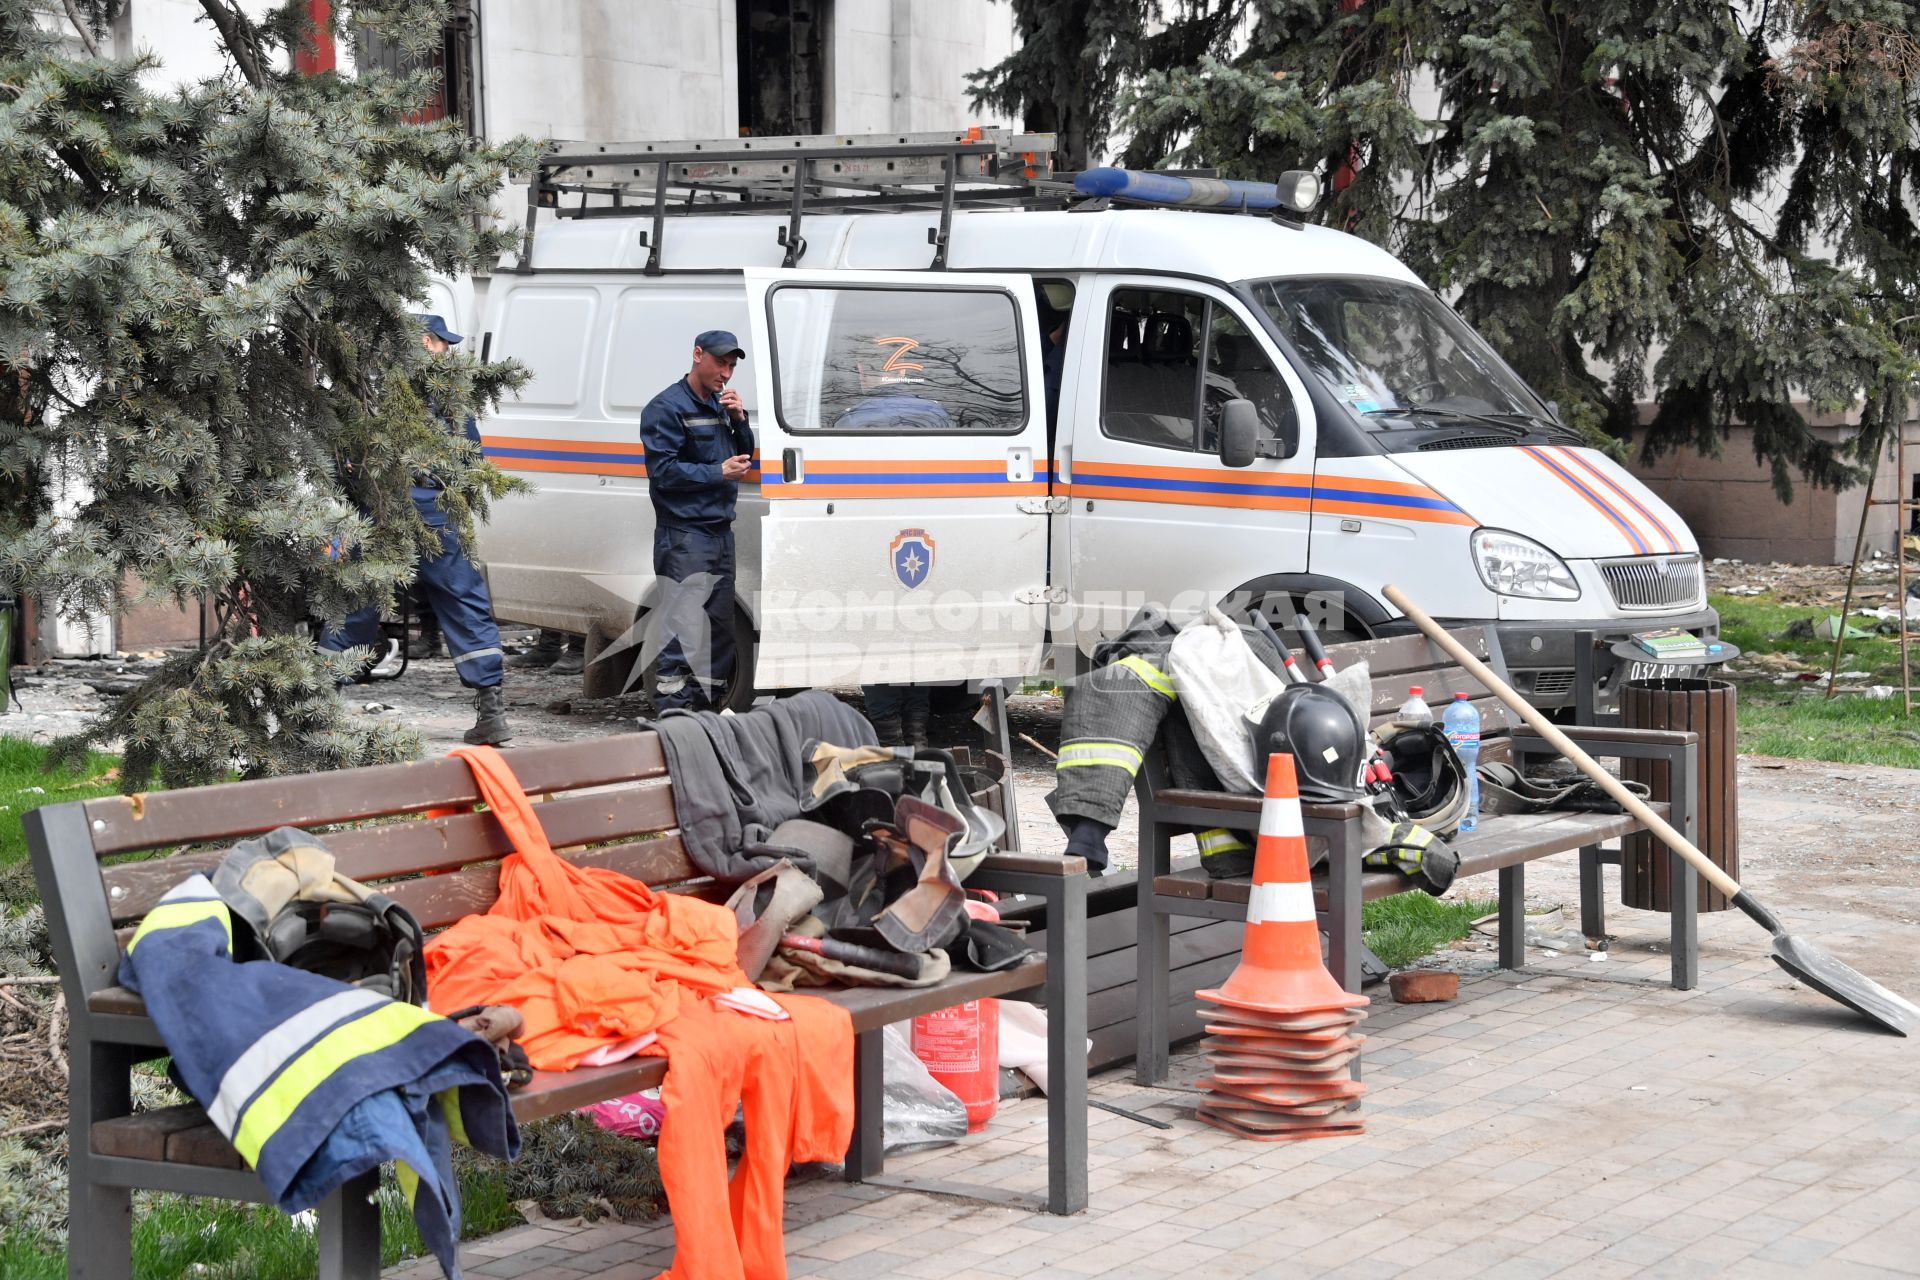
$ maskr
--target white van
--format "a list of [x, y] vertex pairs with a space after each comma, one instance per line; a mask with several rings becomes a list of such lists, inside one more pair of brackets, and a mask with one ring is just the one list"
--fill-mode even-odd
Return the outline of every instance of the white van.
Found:
[[[694, 205], [670, 217], [647, 199], [536, 222], [525, 253], [492, 277], [481, 328], [481, 353], [522, 361], [533, 380], [482, 426], [487, 457], [538, 488], [499, 503], [480, 540], [496, 611], [502, 618], [589, 634], [595, 649], [626, 632], [652, 600], [652, 520], [637, 422], [647, 400], [688, 371], [694, 333], [732, 329], [748, 349], [735, 380], [750, 411], [761, 469], [742, 489], [738, 523], [741, 658], [761, 690], [867, 681], [941, 681], [1073, 671], [1145, 601], [1188, 613], [1212, 601], [1261, 602], [1283, 626], [1302, 602], [1333, 640], [1411, 630], [1379, 594], [1391, 581], [1445, 621], [1495, 621], [1520, 689], [1545, 707], [1571, 701], [1576, 632], [1614, 636], [1665, 626], [1717, 635], [1694, 536], [1664, 502], [1565, 428], [1484, 342], [1402, 264], [1372, 244], [1338, 232], [1245, 213], [1026, 198], [1002, 207], [872, 204], [767, 213]], [[1056, 410], [1048, 413], [1048, 353], [1064, 320]], [[623, 160], [603, 155], [581, 181], [604, 182]], [[564, 194], [565, 163], [542, 178]], [[667, 144], [631, 172], [651, 175]], [[944, 223], [946, 263], [932, 270]]]

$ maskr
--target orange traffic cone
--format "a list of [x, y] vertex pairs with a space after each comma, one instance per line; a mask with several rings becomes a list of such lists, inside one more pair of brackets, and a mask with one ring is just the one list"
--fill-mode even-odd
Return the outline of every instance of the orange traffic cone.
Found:
[[[1317, 921], [1292, 756], [1274, 752], [1269, 759], [1241, 963], [1221, 988], [1196, 992], [1198, 999], [1236, 1009], [1276, 1014], [1296, 1014], [1368, 1005], [1368, 997], [1344, 991], [1322, 963]], [[1216, 1035], [1224, 1028], [1209, 1026]]]

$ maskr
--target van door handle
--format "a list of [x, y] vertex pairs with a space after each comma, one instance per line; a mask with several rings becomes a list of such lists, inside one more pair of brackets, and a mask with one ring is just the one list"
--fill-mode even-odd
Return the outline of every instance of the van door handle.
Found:
[[782, 477], [783, 483], [798, 483], [801, 475], [801, 454], [799, 450], [794, 448], [785, 448], [782, 452]]

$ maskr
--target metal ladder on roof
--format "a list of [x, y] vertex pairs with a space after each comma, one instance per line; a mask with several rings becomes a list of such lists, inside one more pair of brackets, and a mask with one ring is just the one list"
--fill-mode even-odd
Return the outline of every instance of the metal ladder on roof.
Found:
[[649, 275], [662, 274], [661, 255], [667, 217], [785, 214], [788, 222], [778, 233], [786, 267], [794, 267], [805, 250], [802, 222], [808, 212], [938, 210], [940, 222], [928, 235], [934, 250], [929, 269], [945, 269], [953, 210], [960, 205], [1044, 202], [1060, 208], [1072, 197], [1072, 186], [1053, 177], [1054, 135], [1021, 133], [1002, 128], [973, 127], [962, 131], [857, 135], [827, 135], [561, 145], [542, 155], [527, 175], [529, 201], [519, 269], [533, 269], [535, 228], [542, 210], [558, 218], [651, 217], [651, 230], [642, 233]]

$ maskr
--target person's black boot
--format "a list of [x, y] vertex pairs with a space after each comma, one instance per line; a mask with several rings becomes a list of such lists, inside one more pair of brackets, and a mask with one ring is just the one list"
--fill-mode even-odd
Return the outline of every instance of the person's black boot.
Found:
[[505, 665], [512, 668], [544, 668], [550, 666], [562, 656], [565, 639], [562, 633], [542, 629], [534, 649], [505, 659]]
[[584, 637], [568, 636], [565, 641], [563, 652], [546, 668], [550, 675], [568, 676], [578, 675], [583, 672], [585, 663], [584, 654]]
[[476, 723], [462, 736], [466, 743], [476, 745], [498, 745], [509, 740], [512, 736], [504, 711], [504, 693], [501, 685], [476, 689]]
[[902, 719], [898, 716], [882, 716], [870, 720], [880, 746], [897, 746], [903, 744], [902, 729]]
[[902, 745], [919, 746], [929, 745], [929, 720], [927, 710], [907, 710], [902, 717]]
[[417, 636], [409, 641], [406, 648], [406, 656], [410, 659], [431, 659], [445, 656], [442, 632], [432, 614], [427, 614], [422, 619]]

